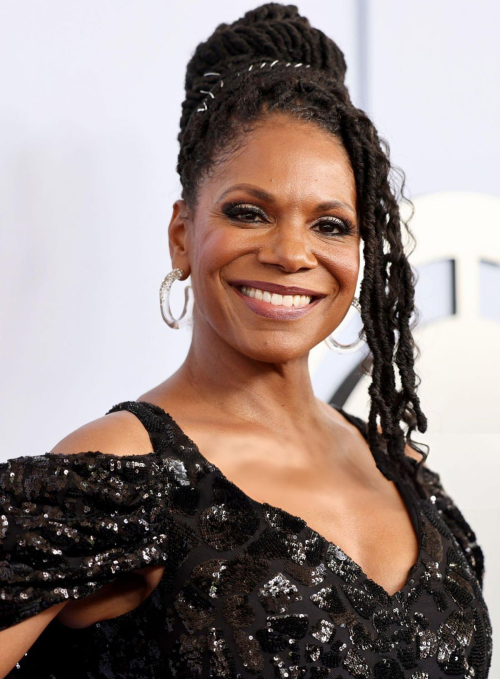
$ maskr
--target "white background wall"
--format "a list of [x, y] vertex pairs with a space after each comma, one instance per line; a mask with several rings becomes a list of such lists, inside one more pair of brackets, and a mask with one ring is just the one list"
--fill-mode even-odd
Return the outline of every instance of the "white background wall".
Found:
[[[3, 0], [0, 27], [0, 213], [2, 233], [0, 278], [1, 410], [4, 419], [2, 457], [48, 451], [60, 438], [83, 423], [100, 416], [118, 401], [133, 399], [167, 377], [181, 364], [187, 352], [188, 334], [168, 328], [161, 318], [157, 294], [162, 280], [171, 268], [167, 232], [173, 202], [181, 195], [175, 168], [178, 150], [177, 136], [184, 91], [185, 67], [198, 42], [207, 38], [219, 22], [235, 20], [253, 5], [235, 1], [230, 7], [204, 2], [168, 3], [158, 0], [88, 0], [84, 2], [61, 0], [39, 3], [29, 0]], [[356, 16], [350, 3], [308, 2], [307, 9], [312, 22], [337, 36], [353, 66], [351, 77], [356, 81]], [[173, 287], [173, 309], [180, 311], [183, 298], [180, 283]]]
[[[198, 41], [206, 39], [219, 22], [230, 22], [258, 3], [240, 1], [167, 3], [159, 0], [49, 0], [2, 0], [0, 28], [0, 361], [2, 436], [0, 459], [48, 451], [62, 437], [85, 422], [103, 415], [115, 402], [135, 398], [173, 373], [188, 352], [189, 332], [171, 330], [162, 322], [158, 302], [158, 287], [171, 266], [166, 235], [172, 206], [181, 189], [175, 170], [185, 66]], [[392, 160], [406, 171], [410, 196], [446, 190], [465, 190], [499, 195], [500, 95], [498, 85], [500, 8], [493, 0], [413, 0], [402, 3], [397, 0], [309, 0], [295, 3], [310, 20], [338, 42], [348, 59], [348, 82], [355, 102], [367, 111], [390, 144]], [[488, 578], [494, 578], [500, 550], [486, 543]], [[473, 223], [455, 235], [462, 239], [481, 238], [481, 224]], [[467, 516], [467, 469], [464, 465], [460, 504]], [[181, 283], [173, 287], [174, 312], [180, 311], [183, 299]], [[495, 602], [492, 619], [500, 624], [500, 603]], [[439, 456], [452, 455], [452, 450], [439, 450]]]

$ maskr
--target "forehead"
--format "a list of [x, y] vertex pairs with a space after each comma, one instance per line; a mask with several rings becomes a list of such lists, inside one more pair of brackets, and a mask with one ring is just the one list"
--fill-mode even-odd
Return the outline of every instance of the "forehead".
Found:
[[310, 201], [318, 203], [330, 199], [340, 199], [356, 208], [356, 192], [355, 179], [349, 157], [340, 140], [331, 133], [310, 122], [300, 121], [284, 115], [274, 115], [258, 124], [255, 129], [244, 137], [242, 145], [225, 159], [206, 184], [203, 191], [208, 199], [215, 200], [227, 187], [237, 183], [250, 183], [262, 188], [275, 196], [277, 200], [292, 206], [302, 205]]

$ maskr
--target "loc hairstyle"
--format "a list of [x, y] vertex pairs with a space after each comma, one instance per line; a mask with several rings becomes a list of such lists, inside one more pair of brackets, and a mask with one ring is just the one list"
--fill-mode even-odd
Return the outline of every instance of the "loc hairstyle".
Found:
[[[378, 467], [389, 478], [396, 479], [396, 472], [418, 472], [426, 456], [410, 436], [417, 426], [422, 433], [427, 430], [427, 420], [422, 411], [416, 389], [420, 381], [414, 370], [414, 363], [420, 352], [413, 339], [410, 322], [414, 310], [414, 290], [416, 279], [403, 248], [401, 225], [405, 227], [410, 240], [415, 244], [414, 236], [400, 214], [398, 201], [403, 199], [413, 206], [403, 195], [405, 174], [390, 164], [388, 143], [379, 137], [373, 124], [364, 112], [354, 106], [344, 82], [347, 66], [342, 52], [335, 42], [301, 16], [296, 6], [269, 2], [249, 11], [231, 24], [221, 23], [207, 40], [197, 46], [188, 64], [185, 80], [186, 97], [183, 103], [178, 140], [180, 144], [177, 167], [182, 187], [182, 198], [194, 214], [201, 183], [243, 143], [252, 126], [264, 121], [275, 112], [283, 112], [299, 120], [313, 122], [339, 139], [348, 153], [354, 174], [357, 192], [360, 235], [363, 240], [364, 270], [359, 299], [371, 366], [370, 405], [367, 438]], [[406, 442], [423, 456], [416, 468], [405, 453]], [[397, 388], [394, 364], [398, 366], [401, 388]], [[408, 425], [406, 433], [401, 428], [401, 419]], [[392, 174], [400, 177], [399, 189]], [[377, 417], [383, 432], [378, 430]]]

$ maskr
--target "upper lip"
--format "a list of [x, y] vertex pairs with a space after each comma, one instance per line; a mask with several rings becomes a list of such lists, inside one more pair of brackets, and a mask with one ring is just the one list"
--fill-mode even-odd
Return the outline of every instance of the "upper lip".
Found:
[[257, 288], [282, 295], [307, 295], [317, 297], [325, 297], [327, 293], [323, 293], [316, 291], [296, 286], [286, 286], [275, 283], [272, 283], [263, 281], [238, 279], [238, 280], [227, 281], [234, 286], [244, 285]]

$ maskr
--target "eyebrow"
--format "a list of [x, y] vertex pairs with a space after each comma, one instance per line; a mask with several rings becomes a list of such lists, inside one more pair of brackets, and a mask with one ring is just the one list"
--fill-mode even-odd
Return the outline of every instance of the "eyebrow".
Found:
[[[219, 197], [217, 201], [218, 203], [230, 192], [236, 190], [243, 190], [255, 197], [268, 203], [275, 204], [276, 202], [275, 198], [271, 194], [264, 190], [248, 184], [242, 183], [231, 186], [225, 190]], [[344, 202], [337, 199], [333, 199], [331, 200], [322, 202], [317, 205], [315, 209], [317, 212], [325, 211], [341, 207], [346, 209], [355, 214], [356, 213], [352, 206]]]

